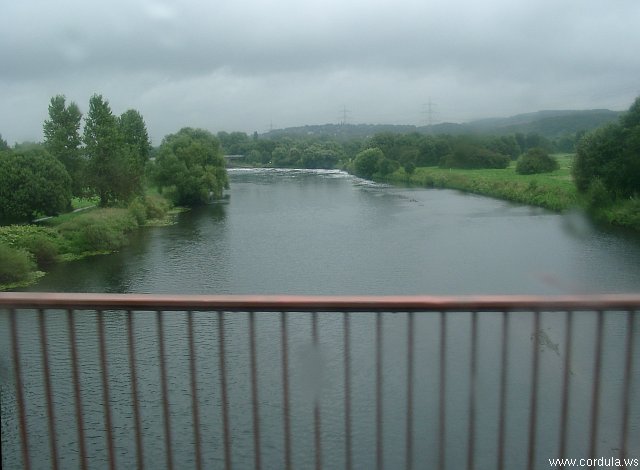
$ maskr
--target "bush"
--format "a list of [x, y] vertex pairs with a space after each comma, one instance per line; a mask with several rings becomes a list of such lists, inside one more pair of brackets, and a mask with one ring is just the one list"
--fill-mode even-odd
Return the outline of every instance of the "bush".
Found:
[[147, 210], [145, 205], [143, 201], [138, 198], [130, 203], [128, 207], [129, 212], [135, 219], [138, 225], [145, 225], [147, 218]]
[[4, 243], [0, 243], [0, 284], [5, 284], [19, 282], [26, 280], [31, 272], [35, 270], [35, 264], [28, 253], [26, 251], [10, 247]]
[[158, 195], [146, 195], [144, 201], [146, 211], [146, 215], [148, 219], [160, 219], [164, 217], [170, 208], [170, 204], [168, 200]]
[[552, 172], [558, 169], [559, 165], [556, 159], [551, 156], [544, 150], [540, 148], [534, 148], [529, 150], [519, 158], [516, 167], [516, 172], [519, 174], [530, 174], [547, 173]]
[[439, 166], [444, 168], [480, 169], [484, 168], [499, 169], [503, 169], [508, 167], [511, 160], [507, 155], [503, 155], [473, 144], [461, 143], [456, 146], [451, 154], [444, 156], [441, 161]]
[[136, 228], [138, 224], [133, 215], [127, 209], [102, 209], [78, 216], [60, 224], [58, 228], [60, 232], [69, 242], [74, 253], [79, 253], [98, 251], [114, 251], [125, 245], [127, 240], [125, 234]]
[[59, 252], [63, 249], [64, 241], [57, 231], [47, 227], [42, 227], [35, 225], [12, 225], [8, 226], [0, 227], [0, 242], [5, 244], [12, 248], [30, 252], [37, 263], [38, 267], [43, 268], [55, 263], [57, 260]]

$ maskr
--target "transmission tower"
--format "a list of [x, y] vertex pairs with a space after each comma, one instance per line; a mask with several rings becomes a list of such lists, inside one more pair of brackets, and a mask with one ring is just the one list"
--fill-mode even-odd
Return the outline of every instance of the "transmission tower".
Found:
[[346, 108], [346, 105], [343, 105], [342, 112], [342, 116], [341, 125], [345, 125], [347, 123], [348, 119], [348, 114], [351, 111]]
[[430, 96], [428, 102], [423, 104], [423, 114], [425, 115], [426, 121], [426, 126], [428, 127], [428, 131], [430, 131], [433, 124], [434, 106], [435, 108], [436, 104], [432, 102], [431, 98]]

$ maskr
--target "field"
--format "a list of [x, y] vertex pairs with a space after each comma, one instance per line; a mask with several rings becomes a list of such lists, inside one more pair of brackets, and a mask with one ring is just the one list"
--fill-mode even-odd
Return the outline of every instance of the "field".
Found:
[[458, 169], [447, 169], [436, 167], [418, 167], [410, 176], [401, 168], [390, 176], [388, 182], [403, 183], [427, 187], [456, 189], [512, 201], [543, 207], [554, 211], [561, 212], [578, 205], [579, 199], [571, 174], [571, 167], [573, 155], [569, 154], [555, 154], [561, 168], [551, 173], [530, 175], [520, 175], [515, 172], [515, 161], [507, 169], [476, 169], [472, 170]]

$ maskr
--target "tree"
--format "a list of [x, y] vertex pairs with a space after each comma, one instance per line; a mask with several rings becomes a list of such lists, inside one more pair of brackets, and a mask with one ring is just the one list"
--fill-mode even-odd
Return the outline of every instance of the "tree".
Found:
[[594, 182], [603, 187], [613, 199], [633, 197], [640, 194], [640, 97], [638, 97], [629, 109], [627, 113], [621, 116], [618, 123], [605, 125], [585, 135], [579, 142], [576, 149], [576, 157], [573, 168], [573, 175], [578, 190], [585, 193], [590, 191]]
[[141, 193], [143, 188], [143, 181], [145, 170], [152, 148], [144, 120], [141, 114], [137, 110], [130, 109], [121, 115], [118, 121], [120, 134], [122, 138], [123, 150], [123, 163], [126, 169], [127, 177], [125, 182], [128, 187], [122, 189], [123, 193], [128, 195]]
[[95, 95], [90, 98], [89, 111], [86, 117], [83, 140], [85, 146], [84, 150], [87, 161], [86, 179], [89, 186], [99, 197], [101, 206], [107, 206], [120, 200], [127, 201], [136, 194], [140, 192], [140, 176], [132, 168], [132, 162], [136, 157], [136, 150], [125, 143], [118, 118], [114, 116], [107, 101], [103, 99], [101, 95]]
[[7, 150], [11, 149], [10, 148], [7, 142], [3, 139], [1, 133], [0, 135], [0, 151]]
[[46, 148], [51, 155], [59, 160], [64, 166], [72, 180], [72, 194], [81, 196], [84, 185], [83, 176], [83, 163], [80, 146], [81, 146], [80, 130], [82, 114], [76, 104], [72, 101], [67, 107], [65, 95], [57, 95], [51, 99], [48, 110], [49, 118], [43, 123], [44, 143]]
[[41, 215], [52, 215], [62, 212], [70, 207], [71, 197], [71, 180], [64, 166], [44, 149], [35, 148], [0, 152], [0, 221], [5, 222], [29, 221]]
[[367, 179], [371, 179], [378, 169], [379, 163], [384, 160], [385, 157], [383, 152], [378, 148], [369, 148], [359, 153], [354, 160], [354, 171], [357, 176]]
[[177, 133], [166, 136], [161, 144], [156, 162], [156, 182], [161, 189], [166, 188], [174, 203], [182, 205], [198, 205], [208, 203], [213, 198], [220, 198], [224, 189], [228, 188], [228, 180], [224, 161], [217, 138], [209, 132], [201, 129], [183, 128]]
[[557, 170], [559, 167], [557, 160], [548, 154], [544, 149], [537, 148], [530, 149], [518, 159], [516, 166], [516, 172], [519, 174], [529, 174], [548, 173]]

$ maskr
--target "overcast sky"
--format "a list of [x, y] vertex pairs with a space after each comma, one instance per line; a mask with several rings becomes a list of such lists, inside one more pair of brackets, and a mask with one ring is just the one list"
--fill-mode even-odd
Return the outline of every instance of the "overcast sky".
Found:
[[503, 116], [546, 109], [626, 109], [640, 92], [640, 0], [222, 0], [159, 1], [155, 0], [8, 0], [2, 4], [0, 22], [0, 133], [9, 142], [42, 139], [42, 125], [51, 96], [63, 94], [86, 111], [91, 94], [103, 94], [117, 115], [132, 107], [142, 113], [155, 144], [165, 135], [185, 126], [227, 131], [264, 132], [269, 129], [308, 124], [339, 123], [345, 114], [349, 123], [426, 124], [430, 101], [432, 122], [459, 122], [477, 118]]

